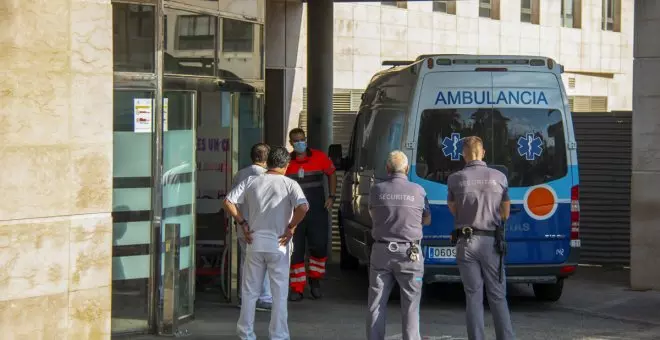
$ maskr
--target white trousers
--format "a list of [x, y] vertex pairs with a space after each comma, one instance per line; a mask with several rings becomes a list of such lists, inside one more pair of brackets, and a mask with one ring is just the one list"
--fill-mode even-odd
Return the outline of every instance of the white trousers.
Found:
[[242, 285], [242, 302], [239, 320], [237, 326], [237, 333], [240, 339], [247, 340], [255, 340], [254, 326], [256, 303], [261, 293], [262, 285], [267, 272], [269, 276], [273, 302], [269, 330], [270, 340], [290, 340], [288, 325], [288, 312], [287, 307], [290, 264], [290, 250], [286, 253], [254, 252], [246, 252], [245, 266], [243, 272], [245, 276]]
[[[245, 264], [246, 256], [246, 252], [247, 244], [243, 239], [239, 238], [238, 240], [241, 258], [240, 259], [239, 267], [241, 282], [239, 283], [242, 290], [242, 284], [245, 279], [245, 274], [243, 270]], [[262, 302], [272, 303], [272, 298], [270, 290], [270, 285], [268, 273], [264, 277], [262, 289], [258, 300]]]

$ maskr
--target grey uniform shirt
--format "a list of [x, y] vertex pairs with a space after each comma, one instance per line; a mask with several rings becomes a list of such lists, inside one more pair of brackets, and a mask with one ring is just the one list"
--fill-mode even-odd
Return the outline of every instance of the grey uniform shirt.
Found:
[[484, 161], [473, 161], [466, 164], [464, 169], [449, 176], [447, 184], [448, 188], [448, 194], [447, 201], [454, 202], [456, 211], [455, 228], [470, 227], [485, 230], [495, 230], [501, 222], [500, 207], [501, 202], [509, 201], [507, 177], [501, 172], [487, 167]]
[[396, 174], [387, 179], [374, 185], [371, 189], [369, 199], [369, 209], [372, 220], [372, 237], [377, 241], [411, 242], [421, 240], [423, 235], [422, 228], [422, 220], [425, 213], [431, 213], [425, 191], [420, 185], [410, 182], [404, 174]]

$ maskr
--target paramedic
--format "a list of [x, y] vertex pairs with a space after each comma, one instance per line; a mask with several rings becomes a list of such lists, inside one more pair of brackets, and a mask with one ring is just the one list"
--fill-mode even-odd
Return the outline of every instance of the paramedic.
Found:
[[[297, 127], [289, 132], [290, 143], [294, 150], [291, 154], [291, 161], [285, 174], [298, 182], [302, 188], [309, 202], [309, 212], [299, 227], [293, 242], [293, 253], [291, 261], [290, 286], [291, 290], [289, 297], [289, 301], [299, 301], [303, 299], [303, 293], [306, 282], [309, 278], [311, 296], [316, 300], [322, 297], [320, 282], [325, 276], [327, 256], [329, 244], [330, 224], [329, 215], [335, 199], [336, 185], [336, 177], [334, 164], [324, 152], [307, 147], [305, 131]], [[307, 277], [305, 267], [306, 245], [309, 250], [309, 272]], [[326, 198], [323, 182], [327, 176], [329, 194]]]

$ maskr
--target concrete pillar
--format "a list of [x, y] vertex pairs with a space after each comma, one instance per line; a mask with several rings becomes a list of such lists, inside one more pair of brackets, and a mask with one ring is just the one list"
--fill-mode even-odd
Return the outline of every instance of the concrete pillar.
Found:
[[333, 0], [316, 0], [308, 1], [307, 16], [307, 91], [308, 133], [308, 142], [310, 147], [320, 149], [327, 152], [328, 147], [332, 142], [333, 113], [332, 108], [333, 80]]
[[660, 290], [660, 267], [657, 262], [660, 257], [660, 195], [657, 190], [660, 186], [660, 40], [656, 37], [660, 29], [660, 3], [656, 0], [636, 0], [635, 5], [635, 23], [633, 97], [633, 138], [631, 212], [631, 287], [638, 290], [653, 289]]
[[302, 3], [288, 0], [267, 0], [266, 5], [266, 40], [266, 107], [265, 128], [266, 142], [273, 145], [288, 145], [288, 129], [299, 126], [299, 115], [302, 110], [304, 79], [305, 74], [303, 70], [304, 58], [304, 46], [302, 37], [304, 33], [303, 11], [304, 7]]

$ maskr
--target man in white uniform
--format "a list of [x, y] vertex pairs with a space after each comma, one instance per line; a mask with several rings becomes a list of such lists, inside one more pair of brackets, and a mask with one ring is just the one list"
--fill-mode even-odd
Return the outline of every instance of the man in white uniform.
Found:
[[[301, 222], [308, 210], [308, 203], [298, 183], [284, 176], [291, 157], [285, 147], [276, 147], [270, 150], [267, 162], [268, 170], [264, 175], [250, 177], [240, 183], [228, 195], [225, 200], [225, 208], [242, 228], [247, 246], [244, 271], [245, 277], [242, 284], [242, 303], [237, 332], [240, 338], [246, 340], [257, 339], [254, 330], [255, 306], [261, 291], [263, 281], [267, 271], [270, 278], [270, 284], [273, 301], [269, 332], [272, 340], [286, 340], [290, 339], [287, 321], [288, 317], [287, 305], [291, 241], [297, 225]], [[249, 220], [245, 219], [236, 206], [238, 204], [247, 204]]]
[[[266, 143], [257, 143], [251, 149], [251, 159], [253, 164], [238, 171], [234, 178], [233, 182], [232, 189], [236, 188], [241, 182], [252, 176], [261, 175], [266, 172], [267, 160], [270, 148]], [[239, 272], [240, 272], [239, 295], [239, 308], [241, 304], [240, 289], [245, 276], [243, 271], [246, 255], [246, 249], [247, 245], [241, 227], [236, 223], [237, 227], [237, 235], [240, 253]], [[263, 283], [261, 294], [256, 304], [256, 309], [260, 311], [270, 311], [272, 307], [272, 297], [270, 293], [270, 288], [268, 275], [266, 274]], [[239, 204], [238, 208], [244, 218], [248, 220], [248, 210], [246, 204]]]

